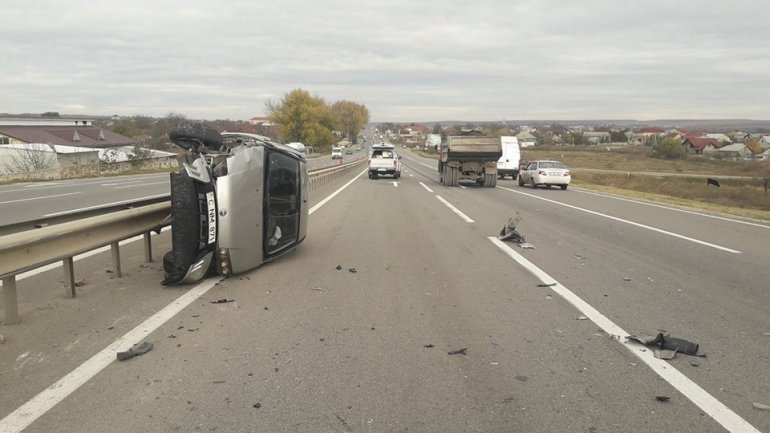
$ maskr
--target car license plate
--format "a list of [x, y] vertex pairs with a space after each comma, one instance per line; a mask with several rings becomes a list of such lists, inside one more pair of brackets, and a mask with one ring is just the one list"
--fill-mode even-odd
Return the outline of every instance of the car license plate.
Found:
[[379, 172], [386, 172], [387, 170], [383, 168], [379, 168], [378, 171]]
[[557, 172], [549, 172], [549, 175], [552, 176], [557, 176], [560, 174]]
[[206, 192], [207, 207], [208, 229], [208, 244], [212, 244], [216, 242], [217, 228], [216, 205], [215, 201], [214, 192]]

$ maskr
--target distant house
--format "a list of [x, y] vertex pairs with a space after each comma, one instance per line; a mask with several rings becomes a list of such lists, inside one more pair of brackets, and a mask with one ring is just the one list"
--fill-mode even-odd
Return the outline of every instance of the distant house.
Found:
[[722, 147], [722, 144], [717, 140], [712, 138], [704, 137], [688, 136], [683, 140], [682, 144], [688, 153], [702, 154], [704, 150], [708, 147], [711, 149], [718, 149]]
[[585, 140], [592, 144], [609, 143], [611, 142], [611, 136], [609, 132], [583, 132], [583, 136]]
[[530, 147], [536, 145], [536, 138], [530, 132], [526, 131], [522, 131], [515, 136], [518, 140], [521, 147]]
[[709, 133], [705, 134], [706, 137], [715, 139], [723, 143], [728, 144], [732, 143], [732, 140], [727, 135], [719, 133]]
[[63, 146], [98, 148], [134, 145], [136, 140], [93, 125], [93, 120], [87, 118], [75, 117], [13, 116], [0, 116], [0, 144], [40, 143]]
[[734, 143], [718, 149], [717, 154], [721, 157], [725, 158], [738, 159], [744, 159], [752, 157], [752, 152], [747, 148], [745, 144], [741, 143]]

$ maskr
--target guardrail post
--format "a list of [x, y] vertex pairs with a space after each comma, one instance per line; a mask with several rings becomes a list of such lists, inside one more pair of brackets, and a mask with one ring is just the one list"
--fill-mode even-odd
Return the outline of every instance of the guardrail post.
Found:
[[65, 296], [73, 298], [76, 296], [76, 290], [74, 274], [74, 266], [72, 257], [69, 257], [62, 260], [62, 267], [64, 271], [65, 283]]
[[16, 285], [16, 277], [15, 276], [6, 277], [2, 279], [3, 286], [4, 308], [4, 318], [3, 323], [6, 325], [14, 324], [19, 322], [17, 298]]
[[144, 244], [145, 262], [149, 263], [153, 261], [152, 256], [151, 234], [152, 233], [148, 232], [143, 234], [144, 240]]
[[120, 256], [119, 243], [114, 241], [111, 245], [111, 249], [113, 262], [113, 270], [114, 274], [118, 277], [122, 276], [120, 264]]

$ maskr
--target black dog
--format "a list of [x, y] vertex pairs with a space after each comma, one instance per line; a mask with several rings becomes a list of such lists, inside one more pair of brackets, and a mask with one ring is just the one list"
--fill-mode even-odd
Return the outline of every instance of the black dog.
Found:
[[713, 185], [717, 187], [720, 187], [720, 184], [718, 180], [713, 178], [707, 178], [707, 186], [709, 185]]

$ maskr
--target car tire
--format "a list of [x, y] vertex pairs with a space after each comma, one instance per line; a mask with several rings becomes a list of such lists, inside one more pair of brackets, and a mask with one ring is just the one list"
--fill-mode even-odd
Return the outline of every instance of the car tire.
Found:
[[497, 176], [493, 174], [485, 174], [483, 185], [485, 187], [495, 187], [496, 185]]
[[568, 186], [569, 185], [560, 185], [560, 188], [563, 190], [567, 190]]
[[520, 187], [524, 186], [524, 182], [522, 177], [520, 174], [518, 177], [518, 184]]

